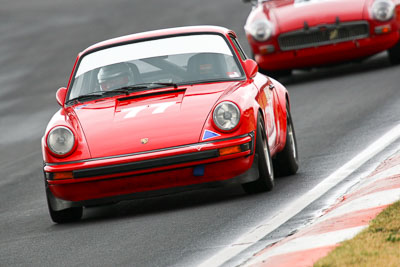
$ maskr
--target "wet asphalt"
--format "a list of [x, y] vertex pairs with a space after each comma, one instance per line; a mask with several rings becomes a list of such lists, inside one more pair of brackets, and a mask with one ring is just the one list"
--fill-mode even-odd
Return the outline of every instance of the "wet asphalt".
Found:
[[[400, 67], [390, 65], [384, 52], [366, 61], [308, 71], [296, 71], [292, 77], [281, 79], [291, 94], [292, 111], [300, 157], [300, 169], [297, 175], [278, 179], [274, 190], [269, 193], [250, 196], [244, 194], [240, 186], [203, 190], [156, 198], [124, 202], [114, 205], [85, 210], [83, 220], [75, 224], [57, 225], [52, 223], [47, 212], [43, 183], [40, 139], [50, 118], [58, 108], [55, 98], [56, 89], [67, 84], [77, 53], [95, 42], [126, 34], [169, 27], [191, 25], [217, 25], [234, 29], [246, 51], [251, 54], [242, 29], [251, 7], [238, 0], [168, 1], [89, 0], [85, 1], [37, 0], [2, 0], [0, 7], [0, 258], [0, 266], [192, 266], [211, 256], [265, 219], [273, 215], [318, 183], [399, 122], [400, 106]], [[267, 241], [288, 234], [307, 222], [306, 215], [299, 214], [296, 220], [280, 228], [258, 246], [267, 245]], [[393, 146], [372, 160], [371, 164], [384, 158]], [[240, 254], [234, 265], [252, 252]], [[315, 209], [310, 214], [324, 207], [314, 204]]]

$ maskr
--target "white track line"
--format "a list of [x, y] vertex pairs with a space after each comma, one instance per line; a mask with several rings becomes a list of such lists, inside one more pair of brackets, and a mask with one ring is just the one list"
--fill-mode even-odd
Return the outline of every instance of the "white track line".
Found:
[[[360, 188], [357, 190], [362, 190], [366, 188], [368, 188], [375, 183], [375, 182], [384, 178], [387, 178], [400, 173], [400, 165], [395, 165], [374, 175], [365, 179], [366, 180], [362, 181]], [[400, 149], [400, 145], [399, 148], [396, 150], [399, 150]]]
[[273, 248], [260, 256], [254, 258], [250, 261], [245, 264], [245, 266], [251, 266], [264, 261], [270, 257], [285, 254], [319, 248], [327, 246], [335, 245], [346, 240], [351, 239], [368, 226], [367, 224], [363, 226], [353, 227], [317, 235], [306, 236], [294, 239], [280, 246]]
[[220, 266], [273, 231], [301, 211], [311, 203], [316, 200], [347, 177], [362, 165], [400, 137], [400, 124], [389, 131], [336, 171], [323, 180], [316, 186], [298, 199], [292, 202], [272, 217], [270, 215], [262, 221], [260, 225], [251, 230], [240, 237], [232, 244], [223, 249], [216, 254], [200, 264], [199, 267], [205, 267]]
[[339, 217], [347, 214], [361, 210], [374, 208], [382, 206], [391, 204], [399, 200], [400, 196], [400, 187], [395, 189], [386, 190], [373, 193], [354, 199], [335, 209], [320, 218], [322, 219], [317, 222], [324, 221], [335, 217]]

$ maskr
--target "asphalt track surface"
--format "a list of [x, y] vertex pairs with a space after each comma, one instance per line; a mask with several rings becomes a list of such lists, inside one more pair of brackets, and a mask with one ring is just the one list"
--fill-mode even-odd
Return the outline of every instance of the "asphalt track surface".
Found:
[[[89, 0], [85, 1], [37, 0], [2, 0], [0, 7], [0, 246], [0, 266], [121, 266], [191, 266], [200, 263], [231, 243], [239, 236], [256, 226], [259, 221], [273, 215], [314, 186], [399, 122], [400, 106], [400, 67], [390, 66], [384, 53], [362, 62], [315, 70], [295, 72], [293, 77], [283, 80], [291, 95], [292, 109], [300, 155], [300, 169], [297, 175], [277, 180], [275, 189], [270, 193], [248, 196], [237, 186], [189, 192], [163, 197], [125, 202], [110, 206], [86, 209], [82, 221], [73, 224], [57, 225], [52, 223], [47, 212], [43, 182], [40, 140], [49, 119], [58, 108], [55, 98], [56, 90], [67, 83], [77, 53], [95, 42], [122, 35], [143, 31], [176, 26], [209, 24], [224, 26], [236, 31], [243, 46], [250, 52], [244, 36], [243, 25], [251, 7], [238, 0], [168, 1]], [[270, 238], [287, 235], [307, 220], [300, 214], [297, 221], [279, 228]], [[246, 257], [246, 252], [236, 259]], [[376, 160], [384, 158], [382, 153]]]

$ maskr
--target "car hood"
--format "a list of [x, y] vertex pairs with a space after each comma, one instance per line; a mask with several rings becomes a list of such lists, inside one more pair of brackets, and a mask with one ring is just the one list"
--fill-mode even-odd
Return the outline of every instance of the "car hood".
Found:
[[75, 106], [74, 110], [79, 120], [87, 142], [92, 158], [112, 156], [154, 150], [199, 142], [201, 133], [206, 120], [215, 104], [224, 92], [239, 85], [239, 82], [224, 82], [191, 86], [181, 89], [160, 89], [126, 97], [110, 98]]
[[362, 20], [363, 17], [365, 1], [334, 0], [311, 0], [302, 2], [298, 1], [294, 3], [291, 1], [286, 1], [286, 5], [282, 3], [278, 4], [273, 1], [267, 2], [265, 4], [265, 8], [271, 11], [281, 33], [300, 29], [304, 27], [305, 21], [310, 27], [322, 24], [326, 24], [335, 23], [337, 18], [342, 22], [347, 21]]

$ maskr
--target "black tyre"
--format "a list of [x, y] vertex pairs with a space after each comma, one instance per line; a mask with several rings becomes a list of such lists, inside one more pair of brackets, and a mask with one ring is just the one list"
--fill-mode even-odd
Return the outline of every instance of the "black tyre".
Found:
[[391, 64], [396, 65], [400, 64], [400, 43], [399, 41], [396, 45], [388, 50], [389, 59]]
[[276, 157], [273, 161], [274, 168], [276, 172], [277, 176], [285, 176], [292, 175], [296, 173], [298, 169], [298, 156], [297, 143], [291, 115], [290, 110], [288, 106], [286, 106], [287, 120], [286, 143], [284, 149], [276, 155]]
[[258, 160], [259, 177], [256, 181], [248, 183], [242, 184], [244, 191], [251, 194], [255, 193], [259, 193], [269, 191], [274, 187], [274, 174], [272, 161], [269, 149], [268, 140], [265, 130], [264, 123], [261, 118], [261, 114], [258, 115], [256, 138], [256, 146], [255, 153], [256, 155], [255, 160]]
[[50, 216], [53, 221], [53, 222], [61, 224], [62, 223], [66, 223], [78, 221], [82, 218], [83, 211], [83, 207], [73, 207], [58, 211], [53, 210], [53, 209], [49, 200], [47, 196], [48, 211], [49, 209]]

